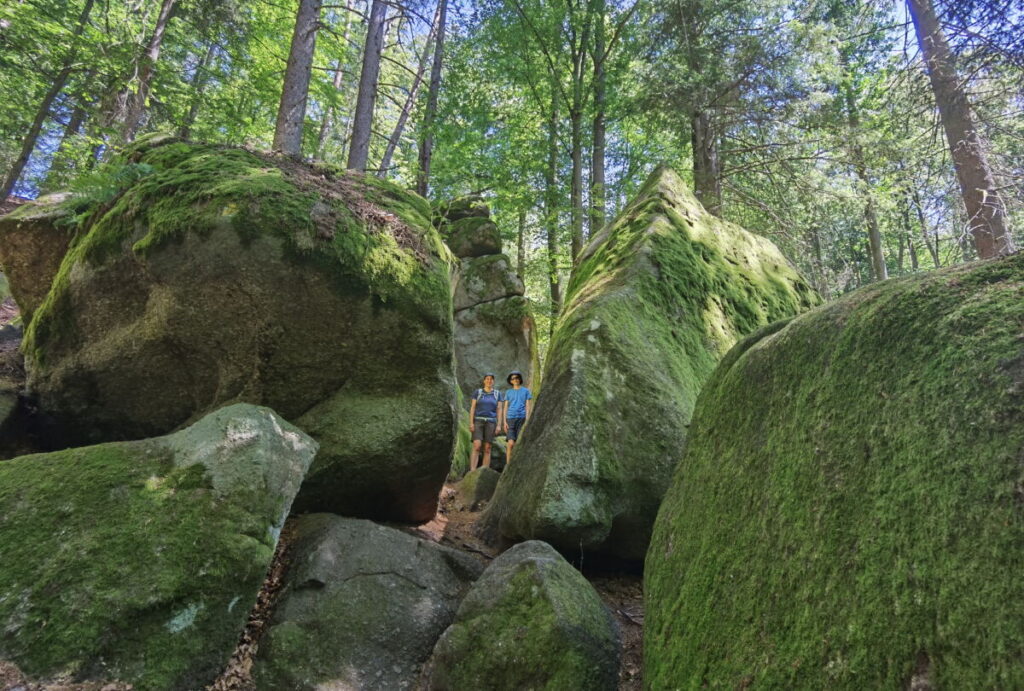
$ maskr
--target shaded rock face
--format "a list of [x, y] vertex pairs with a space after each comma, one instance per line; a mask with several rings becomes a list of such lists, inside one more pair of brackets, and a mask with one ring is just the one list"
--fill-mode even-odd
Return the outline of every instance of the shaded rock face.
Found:
[[480, 467], [466, 475], [459, 484], [457, 490], [457, 507], [463, 510], [476, 511], [492, 497], [500, 476], [499, 472], [489, 467]]
[[504, 375], [513, 369], [523, 371], [525, 386], [535, 386], [539, 370], [535, 326], [522, 280], [512, 270], [510, 261], [502, 252], [500, 234], [490, 219], [489, 210], [478, 197], [462, 197], [442, 206], [439, 227], [455, 255], [462, 258], [453, 277], [456, 371], [459, 384], [468, 409], [471, 393], [480, 387], [483, 375], [489, 372], [497, 374], [496, 388], [505, 388]]
[[700, 396], [685, 454], [659, 514], [645, 568], [645, 683], [652, 688], [735, 686], [743, 678], [762, 688], [1019, 688], [1024, 686], [1021, 580], [1024, 426], [1024, 253], [879, 283], [744, 340], [727, 355]]
[[617, 689], [619, 660], [618, 632], [614, 621], [590, 583], [546, 543], [532, 541], [517, 545], [494, 560], [463, 600], [453, 623], [437, 643], [425, 674], [428, 688], [437, 690], [548, 689]]
[[565, 306], [554, 331], [545, 367], [544, 389], [515, 452], [516, 460], [505, 472], [484, 518], [486, 530], [514, 539], [543, 539], [566, 551], [586, 550], [634, 560], [643, 559], [658, 507], [680, 456], [697, 393], [721, 356], [740, 336], [818, 303], [818, 297], [771, 242], [707, 214], [673, 170], [657, 169], [620, 217], [601, 232], [581, 254], [568, 287]]
[[413, 686], [438, 637], [453, 620], [460, 599], [484, 567], [467, 555], [367, 521], [313, 513], [298, 519], [290, 572], [272, 622], [261, 642], [254, 674], [258, 689], [310, 690], [334, 688], [389, 691]]
[[20, 307], [23, 320], [29, 322], [35, 310], [42, 304], [72, 240], [75, 228], [70, 223], [71, 211], [68, 195], [49, 195], [20, 206], [10, 213], [0, 217], [0, 265], [7, 280], [11, 293]]
[[[320, 438], [321, 452], [302, 494], [301, 508], [406, 520], [425, 520], [433, 515], [437, 495], [448, 470], [454, 438], [455, 386], [451, 363], [452, 331], [448, 252], [429, 223], [430, 209], [425, 200], [372, 177], [320, 168], [250, 151], [164, 139], [139, 145], [127, 156], [152, 171], [129, 186], [109, 207], [90, 215], [26, 333], [25, 349], [29, 391], [51, 424], [51, 434], [66, 443], [145, 437], [167, 432], [229, 401], [264, 403]], [[371, 448], [373, 462], [354, 463]]]
[[42, 678], [66, 674], [77, 681], [111, 679], [131, 683], [137, 690], [198, 689], [213, 681], [231, 655], [261, 585], [291, 503], [314, 456], [317, 443], [268, 409], [241, 404], [220, 409], [178, 433], [150, 440], [105, 444], [0, 461], [0, 542], [3, 546], [0, 578], [0, 658], [16, 663], [29, 677]]

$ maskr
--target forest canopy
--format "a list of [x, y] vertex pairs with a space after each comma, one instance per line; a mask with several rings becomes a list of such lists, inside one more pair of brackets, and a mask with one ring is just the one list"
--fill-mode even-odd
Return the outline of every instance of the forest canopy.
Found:
[[109, 194], [141, 170], [96, 167], [133, 139], [153, 131], [196, 140], [265, 149], [383, 176], [437, 201], [468, 194], [481, 194], [492, 209], [519, 274], [542, 315], [557, 311], [564, 281], [582, 244], [619, 211], [655, 166], [665, 162], [684, 175], [708, 211], [773, 239], [824, 296], [834, 296], [871, 281], [1012, 251], [1024, 241], [1024, 4], [1019, 0], [908, 0], [904, 2], [658, 0], [332, 0], [15, 0], [0, 7], [0, 164], [5, 193], [25, 198], [66, 188], [83, 195]]

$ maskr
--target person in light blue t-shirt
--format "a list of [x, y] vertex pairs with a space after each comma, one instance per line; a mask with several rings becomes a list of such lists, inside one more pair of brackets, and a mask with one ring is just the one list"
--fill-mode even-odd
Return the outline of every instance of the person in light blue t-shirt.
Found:
[[507, 440], [506, 463], [510, 463], [513, 449], [530, 413], [532, 395], [529, 389], [523, 386], [523, 377], [521, 371], [515, 370], [509, 374], [506, 381], [512, 388], [504, 391], [503, 422], [502, 426], [505, 430]]

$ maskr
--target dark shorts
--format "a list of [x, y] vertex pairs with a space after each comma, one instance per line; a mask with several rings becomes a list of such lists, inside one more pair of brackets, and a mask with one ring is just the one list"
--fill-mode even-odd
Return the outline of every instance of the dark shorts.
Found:
[[506, 420], [507, 424], [507, 437], [508, 441], [516, 441], [525, 422], [525, 418], [509, 418]]
[[486, 443], [492, 443], [494, 438], [496, 429], [496, 420], [477, 418], [474, 421], [472, 440], [477, 441], [482, 441]]

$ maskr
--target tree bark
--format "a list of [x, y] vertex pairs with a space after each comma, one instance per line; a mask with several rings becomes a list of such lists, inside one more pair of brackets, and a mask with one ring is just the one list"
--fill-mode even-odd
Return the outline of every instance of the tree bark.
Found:
[[710, 116], [705, 110], [698, 110], [691, 115], [691, 134], [693, 154], [693, 166], [695, 195], [709, 213], [720, 217], [722, 212], [721, 177], [717, 138], [714, 132]]
[[205, 89], [209, 81], [207, 77], [206, 71], [212, 61], [216, 51], [216, 44], [212, 39], [207, 50], [197, 65], [191, 84], [194, 92], [187, 115], [179, 131], [179, 135], [186, 140], [190, 137], [192, 128], [198, 115]]
[[78, 44], [94, 4], [94, 0], [86, 0], [72, 36], [70, 47], [60, 70], [43, 99], [30, 126], [23, 139], [21, 149], [0, 188], [0, 203], [10, 195], [28, 162], [37, 142], [44, 123], [49, 116], [53, 103], [64, 87], [73, 69], [78, 50]]
[[584, 216], [582, 193], [583, 183], [582, 170], [583, 166], [582, 157], [582, 109], [577, 110], [575, 101], [574, 106], [570, 115], [571, 129], [571, 160], [572, 164], [571, 187], [571, 255], [574, 262], [582, 250], [583, 238], [583, 214]]
[[[558, 188], [557, 184], [558, 150], [558, 124], [559, 120], [558, 89], [556, 84], [552, 83], [551, 90], [551, 107], [548, 124], [548, 159], [545, 174], [545, 223], [548, 251], [549, 291], [551, 304], [551, 318], [549, 335], [553, 333], [556, 320], [561, 308], [561, 289], [558, 271], [558, 231]], [[552, 82], [556, 79], [552, 75]]]
[[907, 0], [908, 5], [950, 150], [968, 218], [968, 224], [978, 256], [984, 259], [1008, 253], [1014, 250], [1005, 207], [986, 157], [984, 143], [975, 123], [974, 115], [965, 90], [957, 74], [953, 55], [939, 25], [931, 0]]
[[440, 20], [441, 3], [438, 3], [432, 25], [419, 60], [414, 80], [404, 104], [398, 120], [390, 137], [377, 175], [382, 178], [386, 177], [386, 173], [391, 164], [391, 160], [401, 138], [406, 124], [416, 100], [425, 73], [427, 62], [432, 44], [435, 39]]
[[[869, 251], [874, 279], [879, 281], [888, 279], [888, 273], [883, 251], [882, 241], [875, 203], [866, 169], [863, 163], [858, 162], [857, 175], [864, 189], [865, 203], [864, 215], [868, 230]], [[858, 158], [860, 154], [859, 147], [855, 146]]]
[[129, 93], [127, 97], [126, 110], [122, 126], [122, 141], [130, 142], [134, 139], [145, 113], [152, 83], [167, 27], [177, 0], [163, 0], [153, 32], [147, 42], [146, 48], [140, 60], [137, 74], [138, 86], [134, 93]]
[[590, 191], [590, 237], [598, 232], [606, 223], [605, 165], [606, 147], [606, 125], [605, 121], [606, 93], [605, 61], [606, 39], [605, 30], [606, 0], [597, 0], [594, 60], [594, 97], [595, 113], [593, 122]]
[[368, 23], [357, 99], [355, 109], [347, 168], [362, 171], [366, 169], [372, 132], [372, 123], [377, 95], [381, 58], [383, 50], [386, 13], [388, 5], [381, 0], [373, 0]]
[[527, 212], [525, 208], [519, 209], [518, 225], [517, 248], [517, 255], [516, 274], [521, 280], [525, 280], [526, 237]]
[[275, 129], [273, 148], [293, 157], [301, 157], [303, 128], [308, 98], [313, 58], [319, 22], [322, 0], [300, 0], [284, 80]]
[[439, 0], [440, 6], [437, 33], [426, 107], [421, 125], [421, 129], [416, 190], [420, 195], [426, 197], [429, 192], [430, 171], [432, 158], [434, 137], [433, 132], [436, 116], [443, 65], [447, 10], [447, 0]]

